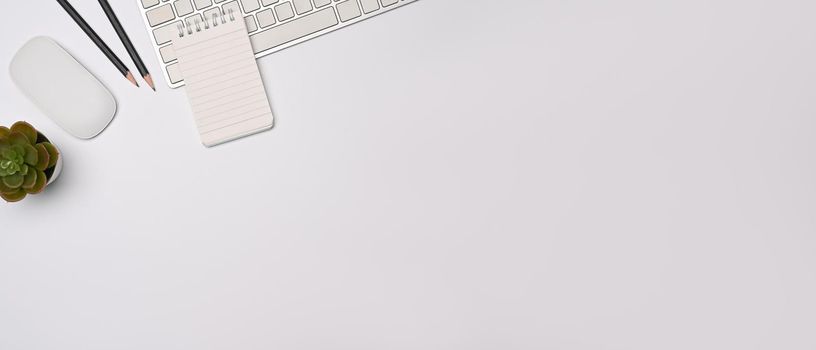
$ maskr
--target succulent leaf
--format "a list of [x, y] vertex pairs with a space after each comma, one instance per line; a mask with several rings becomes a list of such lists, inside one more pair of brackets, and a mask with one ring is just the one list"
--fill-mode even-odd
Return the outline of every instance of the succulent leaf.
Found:
[[16, 153], [12, 148], [14, 146], [11, 146], [8, 142], [4, 143], [1, 142], [4, 140], [0, 140], [0, 159], [11, 159], [15, 157]]
[[26, 191], [25, 191], [21, 189], [17, 189], [17, 190], [13, 192], [7, 193], [0, 192], [0, 198], [3, 198], [5, 201], [10, 202], [17, 202], [25, 198], [27, 194]]
[[24, 179], [23, 183], [21, 187], [24, 189], [31, 189], [34, 185], [36, 181], [37, 176], [37, 171], [33, 169], [30, 170], [24, 177]]
[[[20, 145], [3, 146], [0, 150], [0, 176], [7, 176], [15, 174], [21, 171], [22, 166], [24, 163], [25, 147]], [[24, 139], [26, 137], [20, 136]]]
[[4, 176], [1, 181], [7, 186], [11, 188], [19, 188], [22, 184], [24, 179], [23, 175], [17, 174], [11, 174], [13, 175]]
[[23, 121], [18, 121], [11, 126], [10, 131], [13, 132], [18, 132], [24, 135], [29, 141], [31, 145], [35, 144], [37, 139], [37, 132], [35, 128], [28, 123]]
[[49, 154], [49, 157], [48, 168], [55, 166], [60, 155], [59, 152], [56, 147], [52, 144], [47, 142], [40, 143], [45, 147]]
[[0, 193], [12, 193], [16, 191], [17, 190], [16, 188], [12, 188], [4, 184], [2, 180], [0, 180]]
[[35, 184], [28, 189], [25, 189], [25, 193], [26, 192], [30, 194], [34, 194], [42, 192], [45, 187], [47, 183], [47, 178], [44, 172], [37, 170], [36, 171], [36, 177]]
[[10, 129], [4, 126], [0, 126], [0, 138], [3, 138], [8, 136], [10, 132]]
[[21, 146], [27, 144], [32, 144], [25, 135], [19, 132], [12, 131], [9, 135], [8, 138], [9, 142], [13, 145], [19, 145]]
[[50, 156], [46, 148], [42, 142], [34, 147], [37, 149], [38, 156], [38, 160], [34, 167], [39, 170], [43, 170], [47, 169], [50, 161]]
[[2, 159], [0, 162], [0, 176], [9, 176], [18, 173], [20, 170], [20, 163], [14, 160], [10, 159]]
[[29, 144], [29, 145], [22, 146], [24, 150], [24, 159], [25, 163], [33, 166], [37, 164], [38, 162], [38, 154], [37, 149], [33, 146]]
[[14, 174], [12, 173], [16, 173], [18, 169], [16, 163], [12, 162], [14, 161], [4, 159], [0, 159], [0, 177], [8, 176]]

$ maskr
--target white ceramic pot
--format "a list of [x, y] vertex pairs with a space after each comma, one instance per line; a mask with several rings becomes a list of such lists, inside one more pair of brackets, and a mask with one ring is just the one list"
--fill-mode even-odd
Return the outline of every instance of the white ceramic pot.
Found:
[[[54, 182], [61, 172], [63, 164], [63, 160], [62, 153], [60, 153], [60, 155], [54, 167], [54, 171], [52, 175], [49, 179], [46, 185], [47, 186]], [[57, 151], [59, 152], [59, 150], [57, 147]]]
[[61, 152], [57, 146], [50, 142], [50, 141], [45, 135], [38, 131], [38, 135], [37, 142], [43, 142], [43, 141], [51, 143], [56, 148], [59, 155], [57, 162], [54, 167], [54, 171], [48, 179], [46, 186], [47, 186], [54, 182], [61, 172], [63, 165], [63, 156]]

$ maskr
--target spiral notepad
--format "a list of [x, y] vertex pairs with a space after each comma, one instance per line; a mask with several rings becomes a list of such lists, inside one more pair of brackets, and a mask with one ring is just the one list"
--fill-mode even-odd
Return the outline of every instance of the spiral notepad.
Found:
[[274, 120], [243, 19], [239, 14], [230, 13], [218, 14], [201, 22], [197, 20], [184, 26], [179, 25], [179, 37], [174, 39], [173, 46], [176, 52], [181, 73], [186, 84], [186, 90], [202, 142], [206, 146], [212, 146], [271, 128]]

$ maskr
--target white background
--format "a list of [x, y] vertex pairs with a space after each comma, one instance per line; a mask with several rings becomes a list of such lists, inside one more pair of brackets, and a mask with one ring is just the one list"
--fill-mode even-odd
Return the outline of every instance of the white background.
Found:
[[[6, 67], [16, 49], [34, 35], [51, 35], [113, 90], [120, 110], [108, 129], [91, 142], [72, 138], [36, 110], [0, 71], [0, 124], [26, 119], [47, 134], [64, 153], [65, 172], [46, 192], [12, 205], [0, 204], [0, 349], [468, 349], [815, 349], [816, 327], [816, 98], [816, 2], [808, 0], [708, 0], [536, 1], [425, 0], [259, 60], [277, 122], [273, 130], [208, 150], [200, 145], [184, 92], [166, 88], [134, 0], [115, 0], [113, 6], [158, 82], [159, 92], [134, 88], [115, 70], [54, 1], [14, 1], [0, 20], [0, 66]], [[133, 66], [95, 0], [72, 2], [128, 65]]]

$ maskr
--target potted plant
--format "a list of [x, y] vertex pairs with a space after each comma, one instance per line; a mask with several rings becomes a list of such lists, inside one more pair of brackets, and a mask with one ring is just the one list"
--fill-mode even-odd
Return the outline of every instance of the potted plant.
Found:
[[61, 166], [62, 160], [56, 147], [52, 145], [46, 137], [29, 124], [19, 120], [9, 128], [0, 125], [0, 195], [6, 202], [16, 202], [22, 200], [29, 194], [39, 193], [58, 176]]

